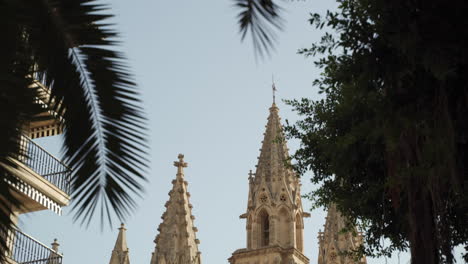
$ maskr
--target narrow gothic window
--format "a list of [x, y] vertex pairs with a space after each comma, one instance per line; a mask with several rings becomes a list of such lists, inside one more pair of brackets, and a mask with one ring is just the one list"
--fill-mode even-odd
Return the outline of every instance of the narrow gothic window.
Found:
[[255, 235], [256, 247], [261, 247], [268, 246], [270, 241], [270, 218], [268, 212], [264, 209], [257, 214], [256, 219]]
[[262, 231], [262, 246], [268, 246], [269, 244], [269, 235], [270, 231], [269, 230], [270, 226], [269, 225], [269, 219], [268, 214], [266, 214], [263, 216]]

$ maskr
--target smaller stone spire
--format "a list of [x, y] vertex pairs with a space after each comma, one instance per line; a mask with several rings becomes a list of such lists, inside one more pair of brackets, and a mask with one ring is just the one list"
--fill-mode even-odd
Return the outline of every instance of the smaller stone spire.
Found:
[[127, 246], [126, 235], [126, 229], [124, 224], [122, 223], [120, 229], [119, 227], [119, 232], [111, 257], [109, 264], [130, 264], [129, 257], [129, 250]]
[[335, 204], [331, 204], [328, 209], [324, 231], [319, 230], [318, 241], [319, 239], [319, 253], [318, 264], [332, 264], [336, 263], [359, 264], [363, 264], [367, 263], [365, 257], [358, 260], [355, 260], [352, 256], [346, 255], [346, 252], [352, 253], [355, 250], [363, 243], [362, 233], [356, 231], [356, 229], [346, 232], [342, 232], [346, 227], [346, 220], [337, 209]]
[[193, 222], [195, 218], [192, 214], [192, 206], [189, 201], [190, 195], [187, 190], [188, 183], [184, 179], [184, 174], [183, 169], [188, 166], [184, 159], [184, 155], [178, 154], [178, 161], [174, 161], [174, 166], [177, 167], [176, 179], [172, 181], [173, 187], [169, 194], [169, 199], [165, 205], [166, 209], [161, 218], [163, 220], [158, 229], [159, 233], [154, 240], [156, 246], [151, 258], [151, 264], [201, 264], [200, 252], [198, 250], [199, 241], [196, 237], [197, 228], [195, 227]]
[[49, 256], [47, 262], [47, 264], [60, 264], [61, 262], [61, 257], [58, 251], [60, 244], [59, 245], [57, 238], [56, 240], [55, 238], [53, 243], [51, 243], [52, 249], [52, 251]]

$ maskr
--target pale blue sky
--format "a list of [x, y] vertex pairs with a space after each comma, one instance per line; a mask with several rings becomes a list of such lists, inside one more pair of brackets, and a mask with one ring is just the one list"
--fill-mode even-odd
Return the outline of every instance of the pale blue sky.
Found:
[[[200, 244], [204, 264], [226, 263], [234, 250], [245, 247], [245, 220], [239, 219], [239, 215], [245, 212], [247, 203], [247, 172], [256, 165], [269, 107], [272, 101], [271, 92], [271, 78], [274, 73], [279, 99], [306, 97], [318, 98], [317, 90], [310, 85], [320, 72], [314, 67], [312, 58], [307, 59], [295, 53], [299, 48], [308, 47], [322, 35], [308, 24], [309, 12], [321, 12], [334, 7], [334, 1], [326, 0], [285, 1], [280, 3], [285, 9], [284, 17], [287, 21], [285, 31], [279, 34], [279, 44], [271, 57], [263, 61], [255, 61], [250, 41], [241, 44], [232, 1], [224, 0], [181, 1], [144, 0], [136, 1], [118, 0], [109, 2], [123, 41], [121, 50], [125, 52], [142, 93], [150, 124], [151, 168], [146, 193], [138, 210], [126, 223], [131, 264], [149, 263], [154, 246], [153, 242], [176, 170], [172, 164], [178, 153], [183, 153], [189, 165], [186, 172]], [[88, 230], [74, 223], [66, 207], [64, 216], [59, 217], [48, 211], [21, 216], [21, 226], [25, 232], [48, 244], [55, 238], [59, 239], [66, 264], [108, 263], [117, 234], [118, 221], [113, 228], [101, 231], [96, 221]], [[305, 253], [314, 264], [317, 259], [317, 233], [324, 223], [325, 213], [321, 210], [314, 210], [305, 222]], [[280, 101], [280, 114], [283, 119], [295, 120], [295, 114]], [[57, 138], [38, 141], [54, 153], [58, 152]], [[302, 179], [304, 193], [312, 189], [308, 175]], [[297, 142], [289, 142], [289, 147], [293, 152], [298, 146]], [[407, 263], [407, 254], [401, 254], [401, 263]], [[368, 261], [368, 263], [386, 263], [381, 259]], [[307, 210], [311, 203], [304, 201]], [[387, 263], [398, 263], [396, 258]]]

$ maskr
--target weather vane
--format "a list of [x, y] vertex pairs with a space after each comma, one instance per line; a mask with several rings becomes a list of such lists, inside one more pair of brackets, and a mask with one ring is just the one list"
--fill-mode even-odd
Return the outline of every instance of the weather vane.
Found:
[[273, 99], [273, 103], [275, 103], [275, 94], [277, 90], [275, 86], [274, 77], [272, 74], [272, 89]]

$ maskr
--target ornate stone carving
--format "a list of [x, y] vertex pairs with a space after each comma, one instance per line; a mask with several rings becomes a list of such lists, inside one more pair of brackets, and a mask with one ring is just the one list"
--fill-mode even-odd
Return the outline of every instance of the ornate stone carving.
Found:
[[[270, 111], [258, 162], [255, 174], [249, 172], [249, 193], [247, 211], [242, 218], [251, 219], [247, 224], [247, 248], [235, 251], [233, 255], [229, 260], [230, 264], [265, 263], [271, 264], [280, 263], [287, 263], [308, 264], [309, 260], [302, 253], [302, 247], [297, 247], [296, 244], [302, 245], [303, 225], [295, 226], [295, 216], [299, 215], [300, 219], [304, 216], [301, 202], [295, 204], [296, 198], [300, 199], [300, 180], [290, 180], [294, 173], [291, 168], [284, 164], [290, 160], [278, 112], [278, 108], [273, 104]], [[296, 243], [295, 239], [300, 240], [300, 243]], [[268, 226], [265, 220], [268, 219]]]
[[174, 161], [174, 166], [177, 167], [177, 171], [176, 178], [173, 182], [173, 187], [171, 192], [169, 192], [169, 200], [166, 204], [166, 211], [162, 217], [163, 221], [158, 229], [159, 233], [155, 239], [156, 247], [151, 260], [151, 264], [201, 264], [200, 253], [198, 249], [199, 240], [195, 237], [198, 230], [194, 225], [192, 221], [196, 218], [192, 215], [192, 205], [189, 201], [189, 195], [187, 191], [188, 182], [184, 180], [184, 168], [188, 166], [184, 159], [184, 155], [178, 154], [178, 161]]
[[350, 260], [344, 261], [348, 258], [346, 255], [359, 247], [362, 240], [362, 234], [357, 232], [358, 236], [353, 236], [353, 232], [349, 232], [343, 233], [342, 231], [346, 226], [346, 220], [337, 209], [333, 203], [329, 208], [327, 214], [324, 232], [319, 232], [319, 246], [320, 244], [319, 253], [318, 264], [331, 264], [335, 263], [358, 264], [365, 264], [366, 260], [365, 257], [358, 261]]

